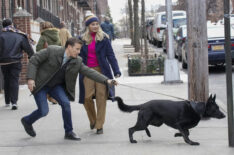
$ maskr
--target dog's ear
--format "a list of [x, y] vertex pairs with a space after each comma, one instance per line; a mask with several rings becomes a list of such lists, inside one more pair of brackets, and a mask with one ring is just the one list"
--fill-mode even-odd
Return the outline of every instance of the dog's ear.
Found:
[[208, 99], [207, 101], [210, 102], [208, 101], [212, 101], [212, 94], [211, 94]]
[[215, 101], [216, 97], [216, 94], [215, 94], [212, 100]]

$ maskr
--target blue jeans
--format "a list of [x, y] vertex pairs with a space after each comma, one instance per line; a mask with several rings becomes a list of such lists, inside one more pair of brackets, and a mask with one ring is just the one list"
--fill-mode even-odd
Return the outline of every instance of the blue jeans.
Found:
[[52, 97], [57, 100], [62, 109], [62, 113], [64, 124], [64, 128], [66, 133], [68, 133], [72, 131], [73, 129], [72, 124], [71, 113], [70, 102], [65, 92], [63, 87], [60, 85], [58, 85], [53, 88], [50, 88], [46, 86], [43, 87], [38, 93], [34, 94], [34, 96], [38, 109], [33, 112], [29, 115], [24, 117], [25, 122], [31, 125], [39, 119], [47, 115], [49, 111], [49, 108], [47, 100], [47, 94], [48, 94]]

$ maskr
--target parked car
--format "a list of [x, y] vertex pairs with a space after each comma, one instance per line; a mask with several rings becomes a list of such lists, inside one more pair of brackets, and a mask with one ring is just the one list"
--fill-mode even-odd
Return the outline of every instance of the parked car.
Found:
[[[163, 37], [163, 33], [167, 26], [166, 23], [167, 21], [166, 16], [166, 12], [160, 12], [156, 14], [154, 19], [152, 33], [152, 37], [153, 35], [151, 42], [153, 42], [157, 47], [161, 47], [162, 45]], [[186, 11], [178, 10], [174, 11], [172, 11], [172, 17], [175, 18], [178, 16], [186, 16]]]
[[162, 40], [162, 35], [166, 27], [166, 12], [160, 12], [156, 14], [153, 22], [152, 35], [153, 36], [151, 42], [155, 45], [159, 47], [161, 46]]
[[[224, 44], [225, 40], [224, 33], [224, 26], [222, 25], [208, 25], [207, 28], [208, 46], [208, 61], [209, 65], [224, 65], [225, 63], [225, 55]], [[188, 45], [187, 40], [182, 46], [182, 66], [183, 68], [187, 68], [187, 57]], [[231, 41], [232, 59], [232, 63], [234, 63], [234, 31], [232, 28], [231, 31]]]
[[[172, 18], [172, 22], [173, 34], [174, 41], [173, 41], [175, 44], [175, 37], [179, 28], [184, 25], [186, 25], [186, 16], [176, 16]], [[167, 38], [167, 27], [166, 29], [163, 33], [162, 46], [164, 52], [166, 52], [166, 46], [167, 42], [166, 44]], [[177, 47], [175, 47], [176, 45], [174, 44], [174, 49], [177, 49]]]
[[182, 27], [181, 25], [174, 37], [174, 47], [175, 57], [178, 58], [179, 61], [183, 60], [182, 59], [182, 47], [184, 43], [185, 45], [185, 42], [187, 34], [187, 27], [186, 25], [182, 25]]
[[151, 44], [152, 42], [152, 30], [154, 17], [149, 17], [148, 19], [147, 17], [146, 24], [146, 34], [147, 38]]

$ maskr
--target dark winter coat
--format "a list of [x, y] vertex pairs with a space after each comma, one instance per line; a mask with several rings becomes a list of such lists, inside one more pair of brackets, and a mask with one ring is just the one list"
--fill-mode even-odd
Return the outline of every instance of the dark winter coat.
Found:
[[[101, 67], [102, 74], [106, 76], [110, 79], [114, 79], [113, 78], [112, 72], [113, 70], [114, 76], [119, 75], [121, 75], [121, 73], [119, 69], [118, 63], [114, 53], [110, 42], [108, 38], [106, 37], [101, 41], [97, 41], [95, 45], [96, 49], [96, 53], [99, 65], [100, 69]], [[84, 99], [85, 95], [83, 79], [84, 79], [84, 75], [80, 74], [79, 79], [79, 87], [80, 91], [79, 92], [79, 103], [84, 103]], [[88, 46], [88, 45], [84, 44], [81, 49], [80, 56], [82, 57], [83, 61], [84, 64], [87, 65]], [[109, 97], [111, 97], [115, 96], [115, 94], [114, 87], [110, 88], [109, 89]], [[110, 67], [111, 65], [111, 69]], [[112, 71], [111, 70], [112, 67]]]
[[55, 28], [50, 28], [46, 29], [41, 32], [41, 36], [36, 47], [36, 51], [38, 51], [44, 48], [44, 45], [46, 41], [48, 45], [56, 45], [61, 46], [61, 43], [59, 35], [59, 29]]
[[[34, 94], [38, 92], [42, 88], [51, 80], [56, 73], [61, 67], [65, 50], [65, 48], [60, 46], [51, 45], [46, 49], [44, 49], [40, 51], [33, 55], [29, 62], [28, 66], [27, 79], [33, 79], [35, 82], [36, 87], [35, 88], [32, 93]], [[105, 84], [108, 78], [104, 76], [96, 71], [92, 69], [91, 69], [82, 63], [82, 59], [79, 57], [77, 58], [72, 58], [66, 68], [65, 75], [65, 90], [69, 100], [74, 101], [75, 97], [75, 87], [78, 74], [79, 73], [88, 77], [98, 82]]]
[[34, 53], [34, 52], [26, 36], [23, 35], [15, 32], [1, 32], [0, 35], [0, 63], [8, 63], [20, 61], [23, 56], [23, 51], [25, 51], [28, 55], [30, 58]]
[[102, 30], [109, 35], [109, 39], [112, 40], [113, 40], [115, 36], [114, 35], [114, 30], [113, 26], [110, 22], [106, 21], [102, 23], [101, 26]]

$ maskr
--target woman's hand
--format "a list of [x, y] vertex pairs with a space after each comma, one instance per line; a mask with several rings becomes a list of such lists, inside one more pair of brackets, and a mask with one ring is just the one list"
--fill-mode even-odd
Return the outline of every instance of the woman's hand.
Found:
[[121, 77], [120, 76], [120, 74], [118, 74], [114, 77], [117, 78]]

